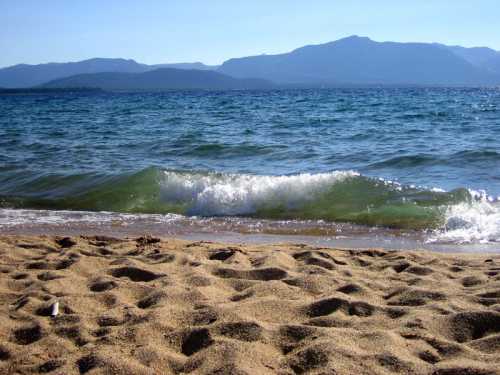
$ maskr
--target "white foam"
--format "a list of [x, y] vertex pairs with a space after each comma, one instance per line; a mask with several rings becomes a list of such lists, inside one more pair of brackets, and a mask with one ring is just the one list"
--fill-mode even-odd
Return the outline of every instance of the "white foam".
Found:
[[166, 201], [182, 203], [189, 202], [188, 214], [193, 215], [215, 216], [228, 215], [247, 215], [255, 213], [259, 208], [273, 206], [282, 206], [288, 209], [292, 209], [315, 198], [317, 194], [325, 191], [335, 183], [350, 177], [360, 176], [354, 171], [338, 171], [326, 173], [311, 174], [307, 173], [288, 176], [262, 176], [239, 174], [226, 175], [216, 174], [186, 174], [170, 171], [165, 171], [164, 178], [162, 182], [162, 196]]
[[39, 224], [56, 225], [71, 223], [83, 223], [102, 224], [111, 223], [118, 221], [125, 223], [140, 220], [147, 220], [158, 223], [165, 223], [184, 218], [182, 215], [170, 214], [163, 215], [161, 214], [128, 214], [109, 212], [98, 212], [80, 211], [58, 210], [56, 211], [48, 210], [12, 209], [0, 209], [0, 227], [11, 227], [25, 225], [35, 225]]
[[459, 243], [463, 244], [470, 243], [489, 243], [500, 242], [500, 202], [486, 195], [484, 191], [471, 191], [470, 192], [473, 198], [471, 202], [465, 202], [448, 207], [445, 212], [445, 225], [444, 229], [436, 232], [427, 242], [440, 243]]

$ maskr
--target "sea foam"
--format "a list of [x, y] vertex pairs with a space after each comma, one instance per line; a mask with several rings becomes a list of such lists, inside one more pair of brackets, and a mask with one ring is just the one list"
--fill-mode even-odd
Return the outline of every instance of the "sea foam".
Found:
[[307, 173], [288, 176], [274, 176], [239, 174], [220, 174], [186, 173], [171, 171], [164, 171], [164, 178], [161, 184], [162, 199], [171, 202], [185, 203], [189, 205], [187, 215], [218, 216], [250, 215], [265, 207], [278, 206], [291, 209], [315, 199], [317, 195], [326, 191], [334, 184], [359, 175], [356, 171], [336, 171], [328, 173], [311, 174]]
[[483, 243], [500, 242], [500, 200], [490, 197], [483, 191], [479, 191], [469, 190], [472, 197], [471, 201], [448, 206], [445, 211], [445, 225], [427, 240], [431, 243]]

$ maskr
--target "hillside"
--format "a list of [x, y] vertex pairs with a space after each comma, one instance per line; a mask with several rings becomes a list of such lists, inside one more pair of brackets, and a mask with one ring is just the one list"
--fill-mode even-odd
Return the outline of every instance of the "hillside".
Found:
[[109, 71], [118, 72], [136, 73], [147, 71], [148, 67], [133, 60], [119, 59], [95, 58], [78, 62], [58, 63], [52, 63], [35, 65], [21, 64], [6, 68], [0, 69], [0, 86], [7, 88], [23, 88], [36, 86], [55, 79], [66, 77], [78, 74], [105, 72]]
[[158, 90], [181, 89], [245, 89], [268, 88], [274, 87], [272, 83], [261, 79], [237, 79], [214, 71], [192, 70], [188, 70], [168, 68], [163, 68], [141, 73], [105, 73], [83, 74], [51, 81], [41, 86], [47, 88], [62, 88], [89, 87], [98, 88], [106, 90]]
[[445, 48], [472, 64], [480, 68], [485, 69], [497, 74], [500, 74], [500, 52], [499, 52], [487, 47], [479, 47], [467, 48], [459, 46], [451, 46], [439, 45]]
[[376, 42], [364, 37], [353, 36], [336, 41], [319, 45], [312, 45], [299, 48], [291, 52], [277, 55], [264, 55], [232, 59], [225, 61], [217, 71], [236, 77], [256, 77], [283, 83], [311, 83], [390, 84], [445, 85], [494, 85], [500, 83], [500, 75], [472, 64], [451, 51], [433, 44], [413, 43]]
[[165, 64], [150, 65], [142, 64], [130, 59], [96, 58], [92, 59], [76, 62], [42, 64], [34, 65], [22, 64], [0, 69], [0, 86], [7, 88], [25, 88], [40, 85], [50, 81], [75, 75], [84, 74], [109, 72], [132, 73], [140, 73], [160, 68], [171, 67], [171, 68], [184, 69], [213, 70], [217, 67], [209, 66], [199, 63], [187, 63]]

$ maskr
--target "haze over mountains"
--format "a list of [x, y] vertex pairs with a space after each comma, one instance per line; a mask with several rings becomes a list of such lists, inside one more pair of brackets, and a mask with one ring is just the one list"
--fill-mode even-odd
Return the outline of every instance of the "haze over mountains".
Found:
[[284, 54], [251, 56], [227, 60], [220, 66], [208, 66], [201, 63], [190, 63], [145, 65], [132, 60], [97, 58], [78, 62], [31, 65], [22, 64], [0, 69], [0, 87], [32, 87], [36, 86], [51, 87], [95, 87], [112, 90], [200, 88], [208, 89], [235, 88], [264, 88], [275, 87], [271, 82], [280, 85], [322, 86], [337, 85], [421, 85], [466, 86], [500, 86], [500, 52], [485, 47], [469, 48], [432, 43], [410, 43], [376, 42], [364, 37], [352, 36], [335, 41], [318, 45], [305, 46]]
[[[274, 55], [267, 55], [230, 59], [222, 64], [218, 71], [237, 77], [257, 77], [285, 83], [338, 84], [377, 84], [400, 85], [408, 84], [427, 85], [486, 85], [500, 83], [500, 71], [496, 72], [486, 68], [479, 63], [473, 64], [453, 49], [431, 44], [415, 43], [374, 42], [368, 38], [354, 36], [324, 44], [301, 47], [289, 53]], [[475, 51], [466, 51], [475, 56]], [[500, 61], [500, 54], [497, 54]]]
[[8, 88], [20, 88], [31, 87], [43, 84], [53, 80], [76, 75], [108, 72], [123, 73], [142, 73], [160, 68], [192, 69], [203, 70], [211, 70], [217, 68], [205, 65], [199, 62], [149, 65], [138, 63], [132, 59], [112, 58], [94, 58], [77, 62], [59, 63], [51, 63], [34, 65], [22, 64], [0, 69], [0, 86]]
[[490, 71], [499, 75], [500, 71], [500, 52], [486, 47], [480, 47], [466, 48], [459, 46], [447, 46], [440, 44], [436, 44], [441, 47], [449, 50], [461, 57], [473, 65]]
[[192, 70], [168, 68], [161, 68], [139, 73], [108, 72], [76, 75], [51, 81], [43, 85], [44, 88], [69, 88], [94, 87], [106, 90], [146, 90], [199, 89], [215, 89], [219, 90], [234, 89], [250, 89], [271, 88], [275, 86], [270, 82], [262, 79], [244, 78], [234, 78], [214, 71], [204, 70]]

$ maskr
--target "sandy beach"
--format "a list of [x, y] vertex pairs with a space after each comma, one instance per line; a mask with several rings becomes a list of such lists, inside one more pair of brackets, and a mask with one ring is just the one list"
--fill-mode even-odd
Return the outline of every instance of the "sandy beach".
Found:
[[[500, 367], [500, 255], [470, 254], [443, 254], [422, 251], [344, 250], [312, 247], [307, 245], [236, 245], [147, 237], [124, 239], [100, 236], [95, 237], [3, 236], [0, 240], [0, 374], [50, 373], [55, 374], [300, 374], [497, 374]], [[51, 317], [54, 302], [60, 303], [57, 316]]]

